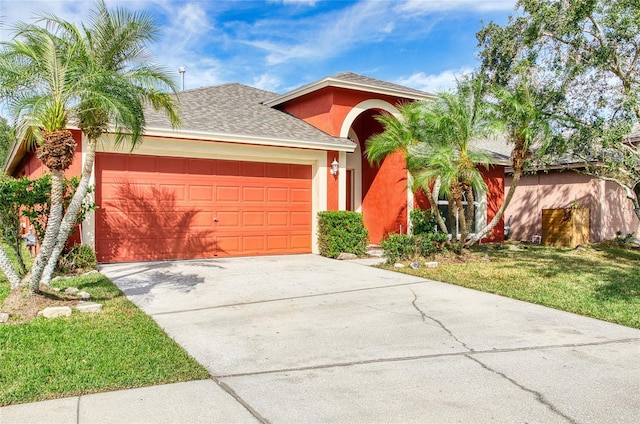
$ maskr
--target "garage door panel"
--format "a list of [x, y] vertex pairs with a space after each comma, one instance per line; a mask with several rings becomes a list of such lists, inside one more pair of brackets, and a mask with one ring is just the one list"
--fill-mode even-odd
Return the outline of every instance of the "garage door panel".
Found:
[[158, 170], [163, 173], [180, 174], [184, 174], [187, 169], [187, 165], [186, 161], [182, 158], [164, 157], [160, 157], [158, 160]]
[[187, 199], [185, 195], [185, 185], [165, 184], [159, 184], [160, 193], [164, 194], [162, 198], [165, 201], [183, 201]]
[[249, 177], [265, 177], [265, 163], [247, 162], [240, 162], [240, 168], [239, 166], [238, 176]]
[[265, 187], [242, 187], [242, 202], [256, 202], [263, 203], [265, 199]]
[[289, 223], [289, 211], [271, 211], [267, 213], [267, 223], [269, 227], [278, 227], [287, 226]]
[[[100, 208], [96, 211], [96, 248], [101, 262], [290, 253], [306, 253], [311, 251], [311, 166], [197, 159], [165, 158], [99, 153], [96, 160], [96, 202]], [[291, 203], [294, 191], [297, 201]]]
[[268, 187], [267, 190], [267, 196], [268, 202], [274, 203], [277, 202], [287, 202], [289, 195], [289, 189], [286, 187]]
[[203, 175], [207, 176], [212, 175], [215, 171], [214, 167], [215, 161], [200, 159], [187, 159], [187, 169], [189, 174], [196, 175]]
[[214, 197], [213, 192], [213, 187], [211, 186], [190, 185], [188, 189], [188, 194], [189, 192], [188, 198], [189, 202], [202, 201], [213, 201]]
[[309, 201], [311, 197], [311, 193], [310, 189], [302, 188], [291, 188], [291, 202], [294, 203], [302, 203], [307, 204]]
[[214, 214], [218, 220], [215, 224], [216, 230], [225, 228], [234, 230], [238, 230], [239, 227], [242, 221], [241, 216], [239, 211], [216, 211]]
[[221, 176], [240, 176], [240, 170], [241, 162], [229, 161], [217, 161], [216, 175]]
[[240, 200], [240, 187], [236, 186], [216, 186], [216, 202], [229, 202], [238, 203]]
[[265, 211], [246, 211], [242, 213], [242, 221], [241, 225], [244, 227], [264, 227], [266, 222], [265, 215]]
[[307, 233], [303, 234], [292, 234], [290, 238], [291, 242], [290, 248], [298, 253], [302, 253], [307, 251], [311, 249], [310, 240]]
[[300, 211], [298, 212], [292, 212], [290, 213], [291, 225], [294, 226], [300, 227], [301, 226], [306, 226], [310, 225], [310, 214], [305, 211]]
[[242, 251], [250, 254], [259, 252], [263, 252], [265, 249], [265, 239], [264, 235], [244, 235], [241, 237], [242, 245]]
[[267, 250], [274, 252], [279, 251], [286, 251], [289, 246], [289, 235], [270, 235], [266, 236], [267, 240]]

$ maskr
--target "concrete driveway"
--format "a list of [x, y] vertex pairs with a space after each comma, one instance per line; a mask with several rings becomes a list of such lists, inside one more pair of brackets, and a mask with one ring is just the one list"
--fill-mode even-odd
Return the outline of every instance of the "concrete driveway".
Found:
[[637, 422], [640, 411], [640, 331], [464, 288], [368, 267], [356, 261], [336, 261], [313, 255], [262, 257], [107, 265], [101, 270], [212, 374], [213, 380], [260, 421], [276, 423], [406, 423], [411, 422], [430, 423], [469, 422], [620, 423]]

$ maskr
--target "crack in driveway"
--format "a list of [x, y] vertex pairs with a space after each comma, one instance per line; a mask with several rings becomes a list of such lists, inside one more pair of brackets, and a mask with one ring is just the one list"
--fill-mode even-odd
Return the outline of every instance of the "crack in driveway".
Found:
[[[541, 393], [535, 390], [529, 388], [518, 382], [514, 379], [503, 373], [492, 368], [478, 359], [469, 354], [462, 354], [467, 358], [477, 363], [484, 369], [504, 379], [521, 390], [534, 395], [536, 401], [544, 406], [557, 415], [565, 419], [570, 423], [577, 424], [577, 421], [562, 412], [554, 405]], [[475, 349], [469, 347], [466, 343], [461, 340], [448, 328], [439, 320], [433, 317], [428, 315], [417, 305], [418, 297], [416, 293], [413, 289], [409, 289], [413, 294], [412, 306], [419, 312], [423, 322], [430, 320], [436, 323], [454, 340], [471, 353], [473, 353]]]
[[413, 306], [420, 314], [423, 322], [427, 323], [427, 319], [434, 322], [446, 332], [458, 343], [466, 349], [471, 352], [475, 351], [466, 345], [466, 344], [455, 336], [442, 322], [437, 319], [426, 314], [417, 304], [418, 297], [414, 290], [408, 289], [413, 293], [414, 297], [412, 304]]
[[538, 402], [546, 407], [551, 411], [573, 424], [578, 424], [576, 420], [562, 412], [545, 397], [542, 393], [527, 387], [521, 384], [514, 379], [508, 376], [504, 373], [498, 371], [490, 367], [478, 359], [468, 355], [464, 355], [469, 359], [479, 364], [482, 368], [499, 376], [508, 381], [523, 391], [533, 394]]

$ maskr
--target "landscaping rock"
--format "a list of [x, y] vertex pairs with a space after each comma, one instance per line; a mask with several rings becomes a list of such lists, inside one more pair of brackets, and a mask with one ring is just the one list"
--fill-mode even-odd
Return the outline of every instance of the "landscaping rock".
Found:
[[514, 251], [523, 250], [519, 247], [521, 246], [515, 245], [509, 245], [509, 250]]
[[359, 257], [356, 255], [351, 253], [341, 252], [337, 258], [339, 260], [351, 260], [356, 259]]
[[413, 269], [417, 269], [421, 267], [421, 266], [420, 262], [413, 262], [409, 264], [409, 267]]
[[404, 264], [400, 263], [395, 263], [394, 266], [394, 268], [404, 268], [405, 266]]
[[430, 268], [434, 268], [438, 267], [438, 262], [432, 261], [434, 262], [425, 262], [424, 265], [425, 267]]
[[85, 276], [99, 273], [99, 271], [97, 270], [93, 270], [89, 271], [81, 275]]
[[64, 290], [64, 292], [67, 294], [71, 294], [73, 295], [78, 293], [81, 291], [77, 288], [73, 287], [69, 287]]
[[100, 312], [102, 309], [103, 304], [100, 304], [92, 302], [86, 302], [82, 301], [76, 306], [76, 310], [77, 310], [82, 313], [93, 313]]
[[0, 313], [0, 323], [5, 323], [9, 321], [9, 314], [7, 313]]
[[85, 291], [81, 291], [76, 294], [78, 297], [79, 298], [83, 300], [86, 300], [90, 299], [91, 295], [87, 292]]
[[42, 315], [46, 318], [54, 318], [66, 316], [70, 316], [72, 312], [71, 308], [67, 306], [61, 306], [59, 307], [48, 307], [39, 312], [38, 311], [38, 315]]

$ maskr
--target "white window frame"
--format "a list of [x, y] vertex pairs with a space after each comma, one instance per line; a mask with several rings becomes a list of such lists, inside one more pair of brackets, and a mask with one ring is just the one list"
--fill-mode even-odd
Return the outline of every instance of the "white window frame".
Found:
[[[478, 193], [474, 193], [478, 198], [474, 199], [475, 211], [475, 229], [481, 229], [485, 227], [487, 222], [487, 199], [486, 192], [482, 191], [479, 196]], [[455, 225], [456, 234], [458, 238], [460, 237], [458, 212], [456, 208], [455, 213], [456, 220]], [[437, 206], [448, 206], [450, 202], [446, 199], [442, 199], [438, 196]], [[463, 206], [468, 205], [467, 200], [463, 198]], [[477, 233], [473, 232], [468, 235], [473, 236]], [[453, 228], [449, 228], [450, 232]], [[452, 235], [451, 231], [448, 235]], [[450, 218], [446, 216], [445, 219]]]

